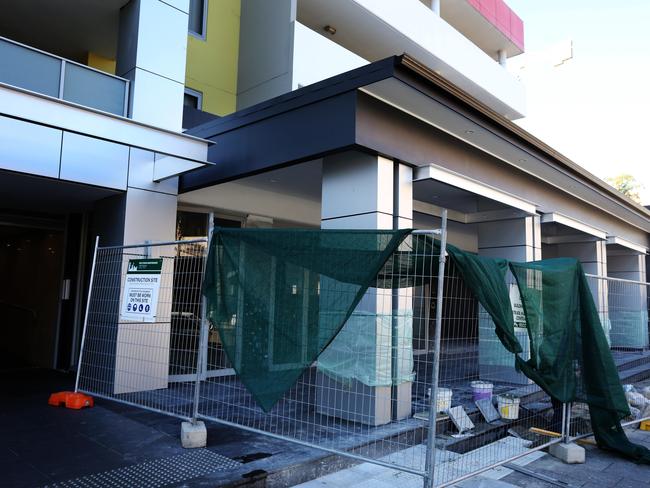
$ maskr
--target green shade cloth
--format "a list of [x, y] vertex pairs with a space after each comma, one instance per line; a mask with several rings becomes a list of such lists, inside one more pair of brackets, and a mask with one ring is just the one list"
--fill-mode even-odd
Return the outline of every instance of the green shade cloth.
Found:
[[264, 411], [269, 411], [336, 336], [370, 286], [375, 284], [377, 274], [410, 231], [290, 229], [219, 229], [214, 231], [210, 246], [203, 291], [207, 302], [207, 318], [218, 330], [225, 351], [240, 379]]
[[[593, 298], [580, 263], [574, 258], [561, 258], [525, 263], [516, 263], [482, 257], [448, 246], [448, 252], [459, 268], [465, 282], [491, 316], [495, 324], [497, 334], [506, 349], [515, 354], [516, 367], [554, 399], [563, 402], [584, 402], [589, 405], [592, 428], [599, 446], [619, 453], [635, 461], [650, 464], [650, 449], [629, 442], [619, 420], [631, 414], [625, 396]], [[530, 360], [526, 361], [518, 355], [523, 350], [515, 335], [512, 310], [505, 278], [508, 269], [513, 273], [519, 288], [525, 313], [531, 348]]]
[[[208, 318], [218, 331], [225, 351], [240, 379], [264, 411], [269, 411], [338, 334], [370, 287], [391, 288], [436, 285], [439, 243], [427, 234], [410, 234], [410, 230], [380, 231], [277, 229], [216, 229], [211, 240], [204, 284]], [[629, 442], [619, 422], [630, 410], [590, 291], [579, 261], [563, 258], [527, 263], [517, 263], [482, 257], [448, 245], [448, 252], [466, 284], [494, 321], [496, 334], [506, 349], [515, 354], [515, 366], [558, 402], [580, 401], [589, 404], [593, 430], [599, 446], [613, 450], [639, 462], [650, 463], [650, 450]], [[520, 355], [523, 349], [515, 334], [512, 308], [506, 278], [508, 271], [514, 275], [521, 295], [530, 343], [530, 360], [524, 360]], [[385, 372], [360, 369], [355, 362], [348, 364], [339, 353], [351, 344], [347, 340], [323, 364], [332, 376], [353, 368], [363, 381], [389, 384], [392, 379]], [[367, 325], [369, 318], [360, 313], [350, 324]]]

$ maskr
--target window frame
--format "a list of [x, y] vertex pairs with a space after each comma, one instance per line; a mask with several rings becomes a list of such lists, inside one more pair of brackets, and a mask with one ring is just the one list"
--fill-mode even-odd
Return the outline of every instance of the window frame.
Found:
[[197, 100], [197, 105], [196, 109], [201, 111], [203, 110], [202, 105], [203, 107], [203, 93], [197, 90], [195, 90], [186, 86], [184, 89], [184, 94], [186, 94], [195, 97]]
[[189, 11], [191, 7], [191, 1], [188, 8], [188, 34], [200, 40], [205, 41], [207, 40], [207, 26], [208, 6], [209, 0], [203, 0], [203, 9], [201, 23], [201, 28], [202, 32], [198, 33], [190, 29], [189, 24], [189, 19], [190, 13]]

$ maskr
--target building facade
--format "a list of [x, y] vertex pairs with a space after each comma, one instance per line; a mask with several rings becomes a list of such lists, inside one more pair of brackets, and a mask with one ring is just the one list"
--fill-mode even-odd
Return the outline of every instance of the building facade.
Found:
[[[7, 273], [0, 303], [15, 324], [33, 320], [33, 327], [12, 327], [7, 344], [28, 343], [34, 347], [10, 360], [45, 367], [74, 368], [92, 243], [97, 234], [103, 246], [208, 236], [213, 227], [432, 228], [439, 226], [442, 208], [449, 209], [449, 242], [482, 255], [524, 261], [563, 256], [579, 258], [587, 272], [645, 282], [650, 213], [511, 122], [525, 115], [525, 88], [506, 68], [508, 58], [524, 52], [523, 22], [502, 0], [191, 0], [112, 0], [97, 2], [55, 1], [36, 11], [14, 0], [6, 3], [0, 23], [0, 160], [2, 267]], [[412, 325], [415, 354], [430, 334], [429, 326]], [[406, 384], [397, 395], [411, 397]]]

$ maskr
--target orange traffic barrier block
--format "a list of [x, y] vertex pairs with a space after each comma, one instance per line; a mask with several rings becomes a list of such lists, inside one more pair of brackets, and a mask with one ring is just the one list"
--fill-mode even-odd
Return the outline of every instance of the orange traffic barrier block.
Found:
[[94, 403], [93, 398], [87, 395], [81, 393], [68, 391], [64, 391], [51, 394], [48, 400], [48, 404], [54, 406], [64, 406], [71, 409], [81, 409], [87, 407], [93, 407]]
[[646, 431], [650, 431], [650, 420], [642, 421], [639, 427], [642, 430]]

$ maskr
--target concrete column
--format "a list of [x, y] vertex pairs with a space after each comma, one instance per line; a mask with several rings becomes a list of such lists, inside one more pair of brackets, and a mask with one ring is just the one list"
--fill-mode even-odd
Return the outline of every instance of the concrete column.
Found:
[[[93, 231], [100, 236], [100, 246], [142, 243], [148, 241], [153, 243], [174, 240], [177, 204], [177, 177], [158, 183], [151, 182], [155, 155], [148, 151], [131, 148], [130, 153], [128, 187], [127, 192], [98, 202], [93, 215]], [[169, 372], [169, 351], [171, 328], [170, 274], [173, 270], [169, 266], [162, 271], [167, 274], [164, 285], [167, 291], [162, 290], [158, 306], [158, 315], [162, 319], [155, 323], [137, 323], [115, 322], [115, 329], [107, 330], [106, 347], [113, 348], [116, 359], [114, 370], [115, 394], [119, 393], [167, 388]], [[114, 288], [103, 292], [112, 294], [109, 298], [104, 294], [104, 299], [110, 298], [115, 305], [114, 310], [108, 311], [117, 317], [122, 295], [122, 284], [116, 281]], [[168, 255], [169, 248], [151, 247], [151, 258], [163, 254]], [[103, 263], [105, 272], [119, 277], [121, 264], [119, 260], [114, 262], [117, 268], [109, 272], [105, 269], [111, 263]]]
[[[577, 242], [562, 242], [543, 245], [543, 259], [566, 257], [572, 257], [579, 260], [585, 273], [600, 276], [607, 276], [607, 260], [606, 241], [594, 238], [588, 238], [588, 240]], [[588, 278], [588, 280], [591, 290], [605, 333], [609, 340], [611, 326], [608, 311], [608, 283], [605, 279]]]
[[501, 66], [506, 67], [507, 65], [507, 54], [505, 50], [499, 50], [497, 54], [498, 56], [498, 61]]
[[[391, 378], [407, 376], [412, 370], [412, 291], [402, 289], [394, 298], [391, 290], [370, 289], [359, 305], [357, 311], [369, 313], [373, 320], [369, 340], [374, 342], [374, 377], [382, 379], [383, 384], [379, 386], [367, 385], [355, 379], [350, 387], [319, 373], [317, 393], [317, 408], [322, 413], [375, 425], [387, 424], [393, 418], [405, 418], [411, 415], [411, 382], [405, 381], [391, 388]], [[382, 157], [356, 152], [349, 152], [325, 158], [323, 164], [322, 203], [322, 218], [321, 227], [325, 229], [387, 229], [412, 227], [412, 168]], [[389, 324], [396, 306], [398, 319]], [[396, 371], [391, 371], [391, 359], [395, 360]], [[394, 327], [400, 337], [393, 337]]]
[[243, 0], [241, 4], [240, 39], [238, 61], [237, 92], [237, 110], [242, 109], [288, 92], [292, 90], [293, 81], [294, 38], [297, 7], [297, 0]]
[[130, 117], [138, 121], [176, 131], [181, 131], [185, 74], [189, 0], [176, 0], [172, 2], [165, 2], [161, 0], [132, 0], [120, 9], [120, 22], [116, 70], [116, 74], [131, 80], [129, 107]]
[[[608, 286], [608, 304], [611, 327], [610, 335], [612, 347], [643, 348], [649, 346], [648, 326], [647, 285], [616, 281], [609, 281]], [[635, 281], [646, 282], [646, 256], [636, 251], [624, 249], [607, 249], [607, 273], [609, 277]]]
[[479, 254], [491, 257], [508, 259], [513, 261], [524, 262], [532, 261], [541, 259], [541, 233], [540, 220], [538, 216], [530, 216], [517, 219], [482, 223], [478, 224], [478, 242]]
[[438, 15], [440, 15], [441, 11], [441, 0], [431, 0], [431, 9]]
[[[480, 255], [496, 258], [503, 258], [518, 262], [527, 262], [541, 259], [541, 225], [539, 216], [529, 216], [517, 219], [482, 223], [478, 224], [478, 249]], [[529, 384], [530, 380], [514, 369], [514, 356], [506, 351], [496, 335], [493, 322], [485, 310], [479, 306], [479, 372], [481, 379], [488, 381], [501, 381], [519, 384]], [[526, 328], [516, 327], [515, 333], [524, 350], [521, 356], [527, 360], [530, 356], [528, 335]], [[510, 285], [510, 298], [514, 308], [520, 299], [516, 285]]]

